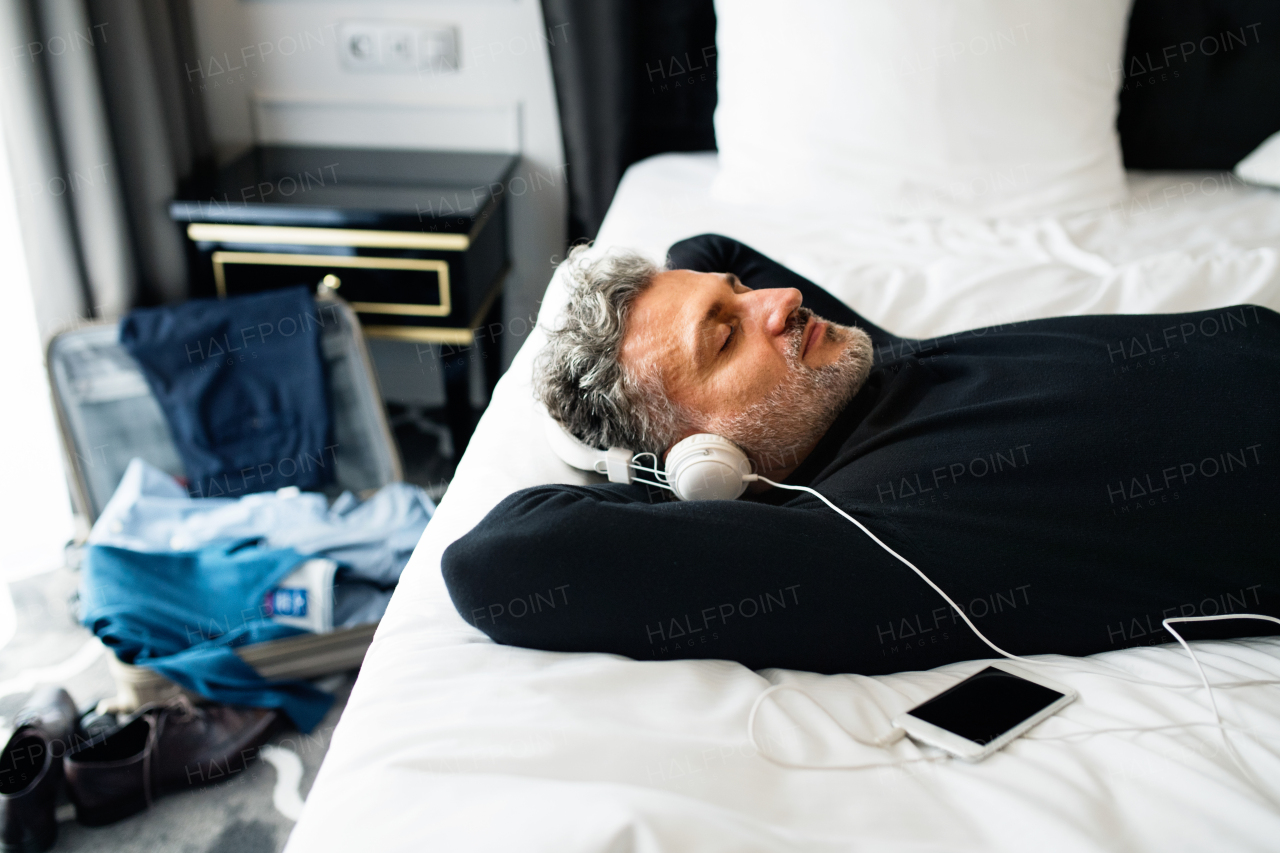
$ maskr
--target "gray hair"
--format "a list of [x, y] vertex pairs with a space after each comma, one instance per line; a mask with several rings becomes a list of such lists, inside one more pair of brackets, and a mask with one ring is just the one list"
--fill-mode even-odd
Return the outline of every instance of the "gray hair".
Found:
[[624, 447], [637, 452], [661, 453], [675, 441], [682, 418], [679, 409], [666, 397], [660, 372], [655, 364], [625, 366], [619, 355], [632, 305], [663, 269], [639, 253], [618, 249], [594, 260], [584, 257], [587, 245], [575, 246], [562, 265], [567, 276], [570, 295], [562, 326], [549, 332], [549, 343], [535, 363], [534, 390], [553, 418], [580, 440], [597, 448]]

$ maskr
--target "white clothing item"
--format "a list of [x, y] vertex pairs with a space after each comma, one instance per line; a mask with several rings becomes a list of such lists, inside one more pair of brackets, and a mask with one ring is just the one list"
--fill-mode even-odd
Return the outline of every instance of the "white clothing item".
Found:
[[278, 586], [267, 593], [262, 606], [265, 613], [274, 621], [316, 633], [326, 633], [334, 630], [334, 578], [338, 565], [331, 559], [311, 559], [305, 561], [292, 573], [281, 581]]

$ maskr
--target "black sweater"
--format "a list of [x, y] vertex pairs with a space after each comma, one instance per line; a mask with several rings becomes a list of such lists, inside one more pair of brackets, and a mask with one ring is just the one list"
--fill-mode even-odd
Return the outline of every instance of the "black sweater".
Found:
[[[866, 328], [877, 348], [869, 380], [788, 482], [812, 486], [878, 534], [949, 593], [992, 640], [1010, 652], [1081, 655], [1173, 639], [1159, 625], [1164, 616], [1246, 612], [1280, 614], [1280, 492], [1276, 451], [1280, 444], [1280, 315], [1252, 304], [1189, 314], [1063, 317], [978, 329], [924, 341], [899, 338], [868, 323], [817, 286], [729, 238], [704, 234], [671, 247], [673, 267], [734, 273], [751, 288], [795, 286], [820, 317]], [[534, 487], [511, 495], [444, 553], [443, 575], [460, 614], [499, 642], [550, 650], [612, 652], [640, 659], [725, 658], [760, 667], [877, 674], [992, 656], [948, 606], [914, 574], [812, 495], [778, 489], [732, 502], [675, 502], [644, 486]], [[1180, 628], [1190, 638], [1275, 634], [1273, 623], [1234, 620]]]

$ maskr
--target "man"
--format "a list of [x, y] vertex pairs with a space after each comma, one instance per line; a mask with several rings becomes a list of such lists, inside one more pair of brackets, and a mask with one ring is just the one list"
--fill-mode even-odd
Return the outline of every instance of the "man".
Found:
[[[1280, 315], [1255, 305], [1178, 315], [1062, 317], [973, 330], [927, 341], [903, 339], [877, 328], [813, 284], [734, 240], [706, 234], [673, 245], [664, 271], [629, 253], [569, 264], [574, 289], [565, 319], [538, 363], [537, 391], [553, 417], [588, 444], [662, 454], [684, 436], [709, 431], [738, 443], [770, 480], [812, 486], [859, 520], [939, 583], [992, 641], [1014, 654], [1085, 654], [1172, 639], [1159, 623], [1166, 617], [1245, 612], [1280, 614], [1280, 501], [1276, 451], [1280, 438]], [[925, 668], [990, 654], [952, 610], [916, 576], [812, 495], [757, 484], [739, 501], [681, 503], [643, 485], [541, 486], [509, 496], [443, 556], [444, 576], [460, 614], [499, 642], [554, 650], [615, 652], [639, 659], [726, 658], [752, 666], [870, 674]], [[1269, 622], [1233, 620], [1186, 627], [1192, 638], [1275, 633]]]

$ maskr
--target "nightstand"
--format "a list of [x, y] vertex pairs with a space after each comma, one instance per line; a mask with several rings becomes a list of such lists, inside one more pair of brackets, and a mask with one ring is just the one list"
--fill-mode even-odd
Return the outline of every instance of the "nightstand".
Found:
[[256, 146], [212, 174], [203, 176], [184, 187], [170, 205], [170, 216], [186, 228], [194, 294], [220, 297], [300, 284], [329, 287], [353, 306], [368, 337], [441, 345], [448, 416], [457, 454], [461, 454], [471, 433], [468, 357], [474, 351], [483, 359], [486, 388], [491, 392], [502, 370], [498, 336], [475, 331], [502, 322], [502, 285], [509, 267], [506, 187], [519, 157], [509, 154], [274, 146]]

